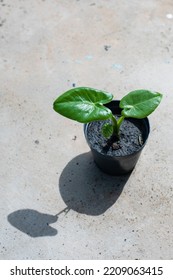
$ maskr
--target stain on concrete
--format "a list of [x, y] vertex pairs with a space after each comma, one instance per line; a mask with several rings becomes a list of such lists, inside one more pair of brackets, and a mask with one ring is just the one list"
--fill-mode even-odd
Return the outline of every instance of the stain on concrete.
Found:
[[38, 144], [40, 143], [39, 140], [35, 140], [35, 142], [34, 140], [35, 144], [39, 145]]
[[0, 26], [1, 28], [3, 25], [6, 21], [4, 18], [2, 21], [1, 19]]
[[112, 68], [118, 70], [122, 70], [123, 69], [123, 65], [119, 64], [115, 64], [115, 62], [112, 66]]
[[109, 45], [105, 45], [104, 47], [105, 51], [107, 51], [112, 47]]

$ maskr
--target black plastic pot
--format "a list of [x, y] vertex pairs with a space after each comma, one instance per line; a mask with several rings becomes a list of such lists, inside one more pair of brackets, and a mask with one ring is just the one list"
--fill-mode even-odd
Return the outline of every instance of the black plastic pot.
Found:
[[[88, 126], [90, 124], [85, 124], [84, 127], [84, 132], [86, 140], [90, 148], [95, 162], [98, 167], [103, 171], [108, 174], [117, 176], [126, 174], [132, 171], [134, 168], [145, 145], [149, 135], [150, 131], [150, 127], [149, 123], [148, 118], [143, 118], [145, 119], [128, 119], [130, 120], [134, 123], [140, 128], [143, 138], [143, 143], [139, 150], [136, 152], [132, 154], [125, 156], [115, 156], [105, 155], [99, 152], [91, 146], [91, 144], [87, 136], [87, 132]], [[119, 107], [119, 102], [121, 101], [112, 101], [104, 106], [108, 107], [111, 111], [112, 111], [114, 115], [119, 115], [121, 114], [121, 110]]]

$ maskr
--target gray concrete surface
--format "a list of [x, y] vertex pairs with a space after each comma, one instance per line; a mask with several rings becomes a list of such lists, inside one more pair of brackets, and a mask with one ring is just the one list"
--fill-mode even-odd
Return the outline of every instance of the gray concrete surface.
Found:
[[[173, 259], [173, 147], [172, 143], [173, 135], [172, 123], [173, 115], [172, 107], [173, 79], [173, 2], [169, 0], [114, 0], [60, 0], [40, 1], [0, 0], [0, 7], [0, 78], [0, 94], [1, 98], [0, 125], [1, 158], [0, 194], [0, 259]], [[61, 117], [52, 110], [52, 103], [59, 94], [72, 87], [74, 83], [77, 86], [88, 86], [111, 91], [117, 100], [131, 90], [142, 88], [152, 89], [164, 93], [164, 97], [162, 103], [155, 113], [150, 116], [151, 132], [148, 142], [135, 169], [130, 176], [115, 178], [104, 174], [95, 167], [84, 138], [82, 125]]]

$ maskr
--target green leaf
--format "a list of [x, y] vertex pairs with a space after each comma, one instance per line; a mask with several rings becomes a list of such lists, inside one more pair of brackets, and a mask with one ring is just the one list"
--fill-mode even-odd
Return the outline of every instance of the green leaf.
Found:
[[102, 105], [109, 102], [113, 99], [113, 95], [109, 93], [86, 87], [80, 87], [78, 88], [73, 88], [59, 96], [54, 102], [53, 107], [55, 111], [64, 116], [73, 120], [75, 120], [82, 123], [86, 123], [91, 121], [100, 120], [104, 120], [110, 118], [112, 114], [111, 110]]
[[102, 128], [102, 133], [105, 138], [109, 138], [113, 133], [113, 125], [111, 123], [107, 123], [103, 125]]
[[122, 108], [122, 115], [126, 117], [137, 118], [139, 119], [144, 118], [151, 114], [157, 107], [160, 103], [162, 98], [162, 94], [158, 93], [159, 92], [154, 92], [146, 90], [136, 90], [129, 93], [121, 99], [120, 104], [120, 108]]

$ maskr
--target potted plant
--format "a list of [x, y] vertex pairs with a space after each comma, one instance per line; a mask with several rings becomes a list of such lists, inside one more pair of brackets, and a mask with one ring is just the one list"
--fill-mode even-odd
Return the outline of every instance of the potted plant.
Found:
[[56, 112], [66, 117], [79, 122], [84, 123], [84, 133], [88, 144], [91, 150], [97, 166], [105, 172], [112, 175], [121, 175], [132, 171], [136, 164], [141, 152], [145, 145], [150, 131], [149, 122], [147, 116], [151, 114], [158, 106], [162, 98], [162, 94], [146, 90], [136, 90], [131, 92], [126, 95], [119, 101], [113, 100], [113, 95], [110, 93], [86, 87], [80, 87], [71, 89], [59, 96], [53, 103], [53, 107]]

